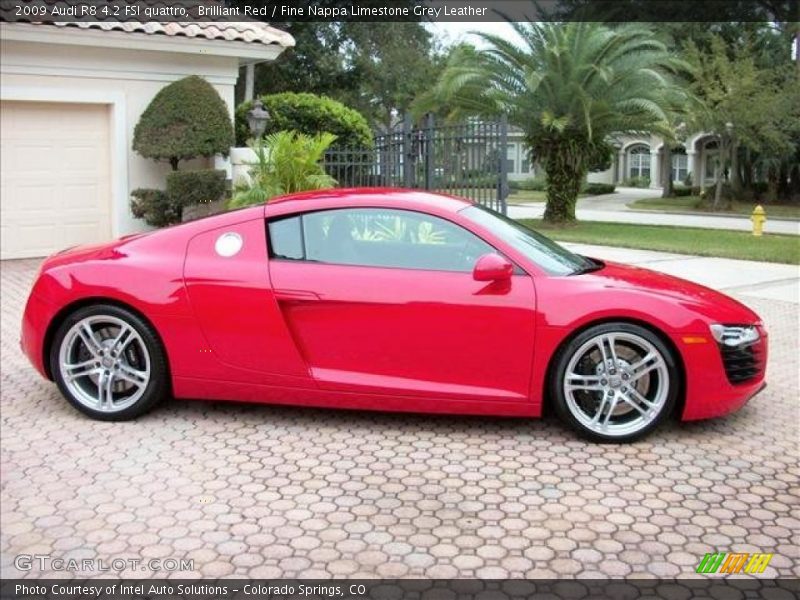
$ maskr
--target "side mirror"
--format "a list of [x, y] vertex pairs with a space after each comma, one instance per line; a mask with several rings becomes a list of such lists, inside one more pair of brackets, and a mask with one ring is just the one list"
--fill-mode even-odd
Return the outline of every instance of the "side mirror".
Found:
[[513, 273], [513, 265], [508, 259], [495, 253], [490, 253], [482, 256], [477, 260], [473, 270], [473, 278], [477, 281], [500, 281], [509, 280]]

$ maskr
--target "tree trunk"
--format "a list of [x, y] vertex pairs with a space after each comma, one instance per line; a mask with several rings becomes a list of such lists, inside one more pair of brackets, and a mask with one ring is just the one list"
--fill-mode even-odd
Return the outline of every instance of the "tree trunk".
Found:
[[742, 182], [739, 161], [739, 151], [737, 145], [731, 142], [730, 157], [731, 188], [735, 199], [739, 200], [741, 195], [742, 187]]
[[177, 157], [170, 157], [169, 162], [173, 171], [177, 171], [178, 170], [178, 166], [179, 160]]
[[672, 161], [672, 149], [666, 142], [662, 147], [661, 166], [663, 186], [662, 197], [667, 198], [673, 195]]
[[572, 223], [576, 220], [575, 207], [582, 182], [587, 172], [582, 166], [583, 161], [576, 146], [571, 142], [566, 142], [553, 147], [544, 160], [547, 177], [547, 198], [544, 216], [544, 222], [558, 225]]

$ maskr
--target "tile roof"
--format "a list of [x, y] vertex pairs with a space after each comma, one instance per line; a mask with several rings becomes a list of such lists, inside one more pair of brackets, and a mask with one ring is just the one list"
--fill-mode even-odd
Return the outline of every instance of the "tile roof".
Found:
[[65, 27], [76, 27], [82, 29], [97, 29], [107, 31], [123, 31], [129, 33], [141, 33], [155, 35], [160, 34], [170, 36], [182, 36], [190, 38], [204, 38], [210, 40], [223, 40], [267, 44], [277, 44], [284, 47], [293, 47], [295, 43], [293, 37], [285, 32], [258, 21], [242, 22], [216, 22], [206, 21], [184, 22], [157, 22], [109, 21], [87, 22], [72, 21], [65, 22], [37, 23]]
[[[118, 31], [135, 34], [164, 35], [172, 37], [203, 38], [209, 40], [233, 41], [267, 45], [274, 44], [284, 47], [293, 47], [295, 43], [294, 38], [288, 33], [256, 20], [243, 21], [239, 20], [211, 21], [201, 17], [193, 21], [152, 21], [142, 22], [109, 16], [105, 18], [98, 12], [95, 17], [67, 17], [61, 16], [43, 21], [34, 21], [36, 17], [15, 19], [9, 11], [3, 10], [3, 20], [11, 22], [28, 22], [32, 24], [109, 31]], [[185, 6], [190, 19], [197, 15], [197, 5], [202, 5], [205, 9], [222, 8], [226, 5], [222, 1], [205, 0], [201, 2], [190, 0], [184, 2], [149, 0], [146, 7], [155, 10], [161, 8], [172, 9], [176, 6]], [[45, 4], [52, 8], [77, 7], [77, 14], [82, 14], [79, 7], [84, 4], [97, 7], [93, 0], [44, 0]], [[124, 15], [126, 5], [136, 4], [136, 0], [108, 0], [105, 6], [112, 10], [116, 9], [118, 14]], [[33, 0], [22, 0], [23, 5]]]

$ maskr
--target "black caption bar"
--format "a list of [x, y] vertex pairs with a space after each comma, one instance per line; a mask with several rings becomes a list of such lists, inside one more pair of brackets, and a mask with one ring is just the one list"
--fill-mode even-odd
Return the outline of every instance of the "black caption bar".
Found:
[[800, 588], [799, 580], [726, 579], [717, 577], [693, 580], [634, 580], [622, 581], [572, 580], [265, 580], [115, 580], [107, 579], [85, 580], [3, 580], [0, 584], [0, 596], [4, 600], [243, 600], [255, 598], [277, 600], [333, 600], [337, 599], [400, 600], [467, 600], [576, 599], [591, 600], [653, 598], [665, 600], [687, 600], [691, 598], [746, 598], [772, 600], [799, 596]]
[[793, 22], [800, 21], [800, 0], [441, 0], [111, 0], [0, 0], [0, 20], [36, 22], [77, 21], [93, 22], [102, 21], [241, 21], [250, 20], [273, 21], [357, 21], [370, 22], [393, 21], [540, 21], [671, 22], [699, 22], [750, 21]]

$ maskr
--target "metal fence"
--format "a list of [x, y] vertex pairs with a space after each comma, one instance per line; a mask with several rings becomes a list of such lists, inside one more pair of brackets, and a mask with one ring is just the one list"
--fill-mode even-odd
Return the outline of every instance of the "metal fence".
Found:
[[337, 180], [340, 187], [399, 187], [430, 190], [469, 198], [505, 214], [508, 191], [506, 152], [508, 127], [505, 118], [491, 122], [474, 120], [456, 124], [437, 124], [433, 115], [427, 115], [421, 127], [413, 127], [411, 117], [404, 117], [402, 131], [375, 136], [374, 148], [342, 148], [329, 150], [324, 161], [325, 170]]

